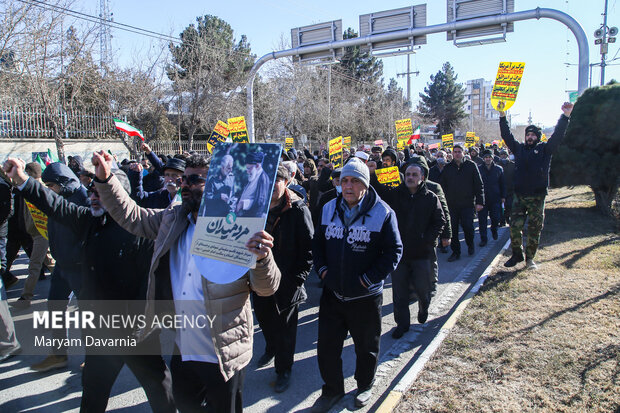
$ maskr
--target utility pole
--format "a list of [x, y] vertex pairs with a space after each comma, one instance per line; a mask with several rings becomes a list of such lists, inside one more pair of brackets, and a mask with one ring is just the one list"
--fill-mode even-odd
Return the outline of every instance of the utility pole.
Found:
[[532, 115], [531, 110], [530, 108], [528, 119], [528, 125], [532, 125]]
[[[608, 27], [607, 20], [608, 0], [605, 1], [603, 16], [603, 23], [601, 27], [594, 32], [595, 41], [595, 45], [600, 45], [601, 63], [600, 62], [601, 70], [601, 77], [600, 84], [602, 87], [605, 83], [605, 78], [606, 56], [608, 52], [608, 47], [609, 43], [613, 43], [617, 40], [615, 36], [618, 34], [618, 27]], [[590, 65], [590, 71], [591, 69], [593, 65]]]
[[409, 109], [411, 109], [411, 94], [410, 79], [410, 75], [414, 73], [417, 77], [419, 75], [419, 71], [411, 72], [410, 69], [410, 54], [408, 54], [407, 57], [407, 71], [404, 73], [397, 73], [397, 77], [402, 77], [407, 76], [407, 104]]
[[605, 85], [604, 84], [605, 74], [605, 64], [606, 56], [608, 49], [607, 37], [608, 31], [607, 22], [607, 18], [608, 0], [605, 0], [605, 7], [603, 15], [604, 20], [603, 21], [603, 30], [604, 30], [602, 42], [601, 47], [601, 86]]

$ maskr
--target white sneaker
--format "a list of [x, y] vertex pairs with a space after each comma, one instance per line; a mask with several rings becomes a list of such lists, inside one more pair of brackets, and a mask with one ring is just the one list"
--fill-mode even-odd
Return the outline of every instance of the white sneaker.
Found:
[[537, 264], [531, 259], [528, 258], [526, 261], [526, 268], [530, 270], [537, 270], [538, 268]]

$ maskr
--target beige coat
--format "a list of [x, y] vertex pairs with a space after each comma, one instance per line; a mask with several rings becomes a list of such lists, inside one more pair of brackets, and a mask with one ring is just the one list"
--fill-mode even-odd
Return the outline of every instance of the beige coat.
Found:
[[[253, 318], [249, 296], [252, 289], [260, 296], [269, 296], [275, 293], [279, 285], [281, 276], [271, 253], [256, 264], [256, 268], [250, 270], [238, 280], [228, 284], [214, 284], [203, 278], [202, 283], [206, 316], [216, 320], [210, 330], [221, 372], [227, 381], [234, 373], [247, 365], [252, 358], [253, 328]], [[157, 283], [170, 286], [170, 281], [162, 282], [162, 272], [169, 278], [169, 268], [158, 268], [161, 260], [177, 242], [180, 236], [188, 226], [187, 213], [178, 202], [165, 209], [148, 209], [140, 207], [130, 198], [115, 176], [106, 183], [96, 182], [97, 190], [103, 204], [111, 216], [124, 228], [135, 235], [155, 240], [148, 281], [146, 317], [149, 321], [156, 315], [156, 295]], [[153, 331], [148, 327], [138, 335], [141, 340]], [[148, 320], [147, 327], [151, 324]]]

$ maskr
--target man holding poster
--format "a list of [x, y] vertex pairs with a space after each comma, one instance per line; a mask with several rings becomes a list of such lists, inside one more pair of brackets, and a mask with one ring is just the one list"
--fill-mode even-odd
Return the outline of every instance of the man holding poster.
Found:
[[545, 200], [549, 183], [549, 172], [552, 155], [563, 139], [568, 126], [573, 107], [573, 103], [565, 102], [561, 108], [563, 113], [558, 121], [552, 136], [547, 142], [541, 142], [542, 131], [532, 124], [525, 129], [525, 143], [517, 142], [511, 132], [507, 122], [504, 102], [499, 102], [497, 106], [500, 115], [499, 124], [502, 138], [515, 157], [514, 196], [510, 221], [512, 256], [504, 265], [509, 268], [524, 260], [523, 253], [523, 228], [527, 216], [528, 222], [525, 256], [527, 269], [537, 269], [534, 259], [537, 250], [544, 220], [544, 210]]
[[[176, 329], [175, 352], [171, 360], [174, 400], [180, 412], [203, 410], [205, 404], [215, 412], [237, 412], [242, 410], [242, 396], [245, 368], [252, 358], [253, 319], [249, 296], [251, 290], [264, 297], [274, 294], [280, 282], [280, 273], [272, 256], [273, 237], [264, 231], [256, 232], [245, 244], [248, 251], [256, 257], [256, 267], [252, 269], [210, 259], [199, 260], [189, 252], [207, 177], [208, 165], [206, 159], [199, 155], [187, 157], [185, 173], [182, 178], [181, 191], [182, 202], [163, 210], [142, 209], [129, 197], [118, 180], [111, 172], [109, 163], [111, 156], [103, 152], [93, 153], [92, 162], [96, 169], [95, 185], [103, 205], [116, 222], [128, 231], [136, 235], [155, 240], [148, 282], [146, 312], [147, 327], [139, 332], [138, 340], [144, 340], [154, 329], [152, 322], [156, 314], [156, 299], [160, 306], [163, 300], [174, 300], [174, 312], [188, 317], [205, 314], [214, 322], [205, 324], [203, 328]], [[216, 284], [212, 279], [220, 279]]]

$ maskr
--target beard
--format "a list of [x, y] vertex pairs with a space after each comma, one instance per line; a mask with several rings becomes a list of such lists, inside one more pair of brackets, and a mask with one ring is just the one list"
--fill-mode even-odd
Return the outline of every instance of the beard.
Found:
[[[182, 205], [187, 212], [198, 212], [200, 207], [203, 194], [203, 188], [197, 189], [190, 189], [186, 187], [181, 190], [182, 201]], [[185, 197], [183, 196], [185, 193]]]
[[106, 212], [105, 208], [101, 207], [95, 207], [91, 206], [90, 209], [92, 216], [96, 217], [100, 217], [104, 215]]

